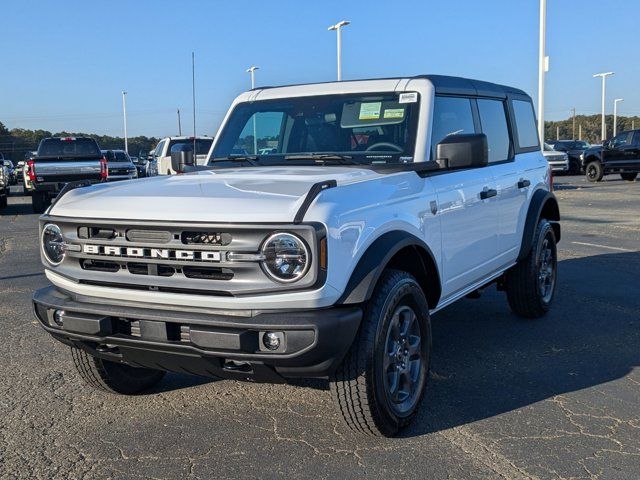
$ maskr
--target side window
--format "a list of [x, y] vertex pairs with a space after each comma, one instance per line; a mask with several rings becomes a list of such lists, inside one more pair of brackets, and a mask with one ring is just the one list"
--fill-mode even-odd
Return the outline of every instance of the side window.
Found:
[[459, 134], [471, 134], [476, 133], [473, 117], [471, 102], [470, 98], [450, 97], [445, 97], [435, 96], [431, 140], [431, 160], [436, 160], [436, 145], [448, 136]]
[[533, 107], [530, 101], [513, 100], [512, 102], [516, 124], [518, 144], [520, 148], [539, 147], [539, 142]]
[[483, 99], [478, 99], [477, 102], [482, 131], [487, 136], [489, 159], [489, 163], [497, 162], [509, 159], [510, 155], [510, 140], [508, 127], [504, 105], [502, 101]]
[[618, 135], [611, 140], [611, 147], [616, 148], [618, 148], [626, 146], [630, 144], [631, 142], [631, 137], [632, 133], [630, 132], [626, 132]]
[[634, 145], [636, 146], [640, 146], [640, 131], [635, 131], [634, 134]]

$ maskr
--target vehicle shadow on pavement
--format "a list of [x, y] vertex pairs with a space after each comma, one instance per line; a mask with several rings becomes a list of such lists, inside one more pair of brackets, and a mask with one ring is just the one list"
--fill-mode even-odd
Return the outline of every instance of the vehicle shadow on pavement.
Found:
[[563, 394], [599, 385], [623, 377], [640, 364], [640, 283], [637, 278], [640, 267], [640, 251], [569, 259], [559, 262], [559, 283], [553, 308], [546, 317], [536, 320], [520, 319], [511, 313], [504, 294], [491, 288], [479, 300], [464, 300], [438, 313], [432, 320], [433, 336], [432, 373], [423, 405], [414, 424], [403, 434], [410, 437], [447, 429], [496, 416]]
[[31, 203], [11, 203], [5, 208], [0, 210], [0, 218], [4, 216], [26, 215], [30, 215], [34, 213], [32, 208]]

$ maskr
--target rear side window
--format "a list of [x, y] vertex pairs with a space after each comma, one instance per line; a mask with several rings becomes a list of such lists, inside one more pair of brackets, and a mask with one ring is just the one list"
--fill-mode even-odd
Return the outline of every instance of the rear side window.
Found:
[[48, 156], [71, 157], [76, 156], [101, 156], [100, 150], [95, 140], [88, 138], [67, 138], [61, 139], [57, 138], [43, 139], [39, 146], [37, 156]]
[[482, 131], [487, 137], [489, 158], [489, 163], [503, 161], [509, 159], [510, 155], [510, 140], [505, 108], [503, 102], [498, 100], [478, 99], [477, 103], [480, 119]]
[[436, 145], [445, 138], [451, 135], [464, 134], [473, 134], [475, 131], [471, 102], [470, 98], [446, 97], [435, 96], [434, 104], [433, 121], [431, 141], [431, 160], [436, 160]]
[[518, 100], [513, 100], [512, 102], [516, 125], [518, 144], [520, 148], [530, 148], [539, 146], [539, 141], [538, 137], [534, 111], [531, 102]]

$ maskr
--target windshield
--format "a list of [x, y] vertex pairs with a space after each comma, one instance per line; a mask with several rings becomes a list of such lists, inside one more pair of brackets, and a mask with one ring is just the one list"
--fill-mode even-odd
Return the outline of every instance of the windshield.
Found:
[[[196, 155], [207, 155], [211, 146], [213, 139], [209, 138], [210, 139], [195, 139], [195, 145]], [[194, 145], [194, 139], [171, 139], [169, 145], [168, 152], [171, 152], [172, 147], [175, 145]]]
[[361, 163], [411, 161], [414, 153], [418, 108], [417, 96], [412, 97], [413, 101], [409, 103], [400, 103], [399, 94], [385, 93], [381, 94], [360, 94], [299, 97], [239, 104], [231, 114], [212, 153], [212, 160], [242, 155], [256, 155], [260, 157], [257, 161], [282, 160], [287, 157], [318, 155], [346, 155]]

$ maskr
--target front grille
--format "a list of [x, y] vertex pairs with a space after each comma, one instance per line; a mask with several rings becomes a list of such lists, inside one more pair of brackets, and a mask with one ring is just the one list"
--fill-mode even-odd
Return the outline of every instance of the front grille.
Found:
[[[66, 242], [75, 247], [68, 250], [63, 262], [52, 270], [78, 283], [135, 290], [228, 296], [251, 295], [316, 287], [319, 273], [314, 262], [318, 257], [318, 237], [325, 234], [322, 226], [302, 225], [248, 225], [192, 223], [176, 224], [168, 222], [139, 222], [119, 220], [111, 221], [90, 220], [70, 221], [64, 218], [48, 217], [41, 221], [56, 223], [61, 229]], [[264, 240], [277, 231], [291, 231], [303, 238], [312, 252], [310, 273], [299, 282], [284, 285], [275, 281], [264, 272], [259, 255]], [[234, 256], [228, 253], [244, 254]]]

